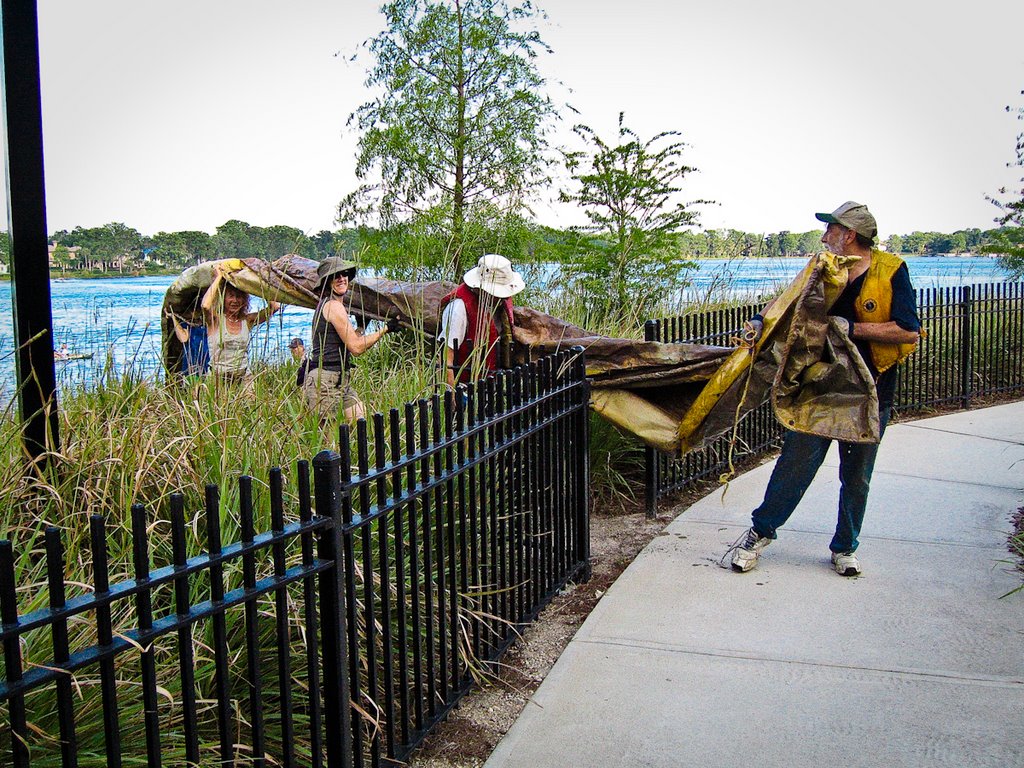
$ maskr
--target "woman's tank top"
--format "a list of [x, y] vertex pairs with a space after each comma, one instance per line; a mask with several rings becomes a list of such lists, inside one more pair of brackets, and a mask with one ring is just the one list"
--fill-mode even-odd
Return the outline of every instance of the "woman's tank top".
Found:
[[328, 298], [318, 306], [313, 321], [311, 351], [308, 356], [310, 361], [309, 368], [321, 368], [325, 370], [340, 372], [343, 368], [347, 370], [352, 367], [351, 358], [346, 347], [332, 324], [323, 317], [323, 308]]
[[246, 372], [248, 365], [248, 347], [250, 331], [247, 321], [243, 320], [239, 332], [235, 334], [230, 333], [225, 315], [220, 314], [215, 329], [211, 329], [208, 335], [208, 340], [210, 356], [210, 367], [212, 372], [220, 374], [237, 374]]

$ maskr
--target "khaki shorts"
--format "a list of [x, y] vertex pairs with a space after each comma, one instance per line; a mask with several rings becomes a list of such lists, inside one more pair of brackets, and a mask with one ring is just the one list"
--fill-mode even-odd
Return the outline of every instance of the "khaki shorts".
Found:
[[323, 418], [337, 418], [339, 410], [339, 406], [346, 411], [354, 407], [362, 404], [360, 399], [352, 387], [346, 381], [342, 384], [342, 373], [318, 368], [307, 372], [302, 388], [303, 394], [309, 407], [316, 412]]

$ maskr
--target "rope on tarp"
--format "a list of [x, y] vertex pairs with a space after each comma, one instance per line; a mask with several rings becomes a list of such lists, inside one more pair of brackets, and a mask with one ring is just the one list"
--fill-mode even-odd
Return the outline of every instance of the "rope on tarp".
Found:
[[738, 429], [741, 418], [741, 409], [746, 400], [754, 366], [754, 359], [756, 355], [757, 333], [753, 328], [745, 328], [740, 335], [730, 337], [730, 342], [733, 347], [748, 350], [752, 358], [747, 368], [742, 394], [737, 402], [727, 453], [727, 459], [728, 471], [723, 473], [719, 477], [719, 483], [723, 486], [722, 497], [723, 503], [731, 480], [736, 476], [736, 470], [734, 463], [735, 446], [738, 440]]

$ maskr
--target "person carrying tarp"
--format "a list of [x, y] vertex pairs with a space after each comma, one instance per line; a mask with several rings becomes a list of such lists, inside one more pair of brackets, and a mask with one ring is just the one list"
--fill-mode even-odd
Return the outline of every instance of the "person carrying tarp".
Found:
[[477, 265], [465, 273], [461, 284], [440, 301], [441, 317], [438, 339], [443, 340], [447, 385], [454, 387], [456, 382], [467, 383], [482, 378], [487, 372], [508, 366], [508, 362], [502, 359], [502, 352], [509, 347], [514, 321], [512, 298], [526, 287], [522, 276], [513, 270], [509, 259], [497, 254], [486, 254], [480, 258]]
[[248, 349], [251, 330], [257, 326], [268, 321], [280, 308], [278, 301], [268, 300], [264, 308], [256, 312], [249, 312], [250, 294], [225, 281], [225, 271], [219, 263], [214, 268], [213, 279], [203, 296], [201, 304], [206, 322], [209, 350], [210, 368], [214, 375], [227, 382], [241, 382], [247, 377], [249, 361]]
[[209, 371], [210, 363], [210, 353], [206, 326], [201, 324], [193, 324], [180, 320], [173, 310], [167, 309], [166, 314], [173, 326], [175, 336], [182, 345], [181, 366], [181, 375], [186, 376], [203, 376]]
[[365, 407], [350, 383], [350, 372], [353, 367], [351, 357], [360, 355], [378, 342], [386, 333], [398, 330], [399, 322], [396, 318], [389, 319], [378, 330], [368, 333], [360, 333], [351, 322], [343, 300], [357, 272], [356, 264], [338, 257], [330, 257], [323, 260], [317, 268], [318, 281], [316, 292], [320, 298], [312, 323], [311, 349], [300, 370], [301, 385], [307, 404], [325, 420], [336, 416], [340, 405], [346, 419], [353, 421], [365, 416]]
[[[830, 213], [817, 213], [816, 218], [828, 225], [821, 240], [833, 254], [859, 258], [850, 268], [846, 287], [827, 312], [854, 343], [874, 379], [878, 399], [879, 441], [889, 418], [895, 392], [897, 365], [912, 353], [920, 336], [921, 325], [917, 313], [915, 295], [906, 264], [896, 256], [874, 248], [878, 224], [866, 206], [850, 201]], [[731, 548], [733, 570], [746, 573], [755, 567], [762, 552], [776, 537], [778, 529], [789, 519], [822, 464], [832, 438], [788, 430], [761, 504], [752, 514], [752, 525]], [[830, 546], [832, 568], [842, 576], [857, 576], [862, 570], [856, 554], [878, 442], [863, 443], [839, 441], [840, 487], [837, 524]], [[756, 341], [762, 330], [763, 318], [757, 314], [746, 325], [747, 334]]]

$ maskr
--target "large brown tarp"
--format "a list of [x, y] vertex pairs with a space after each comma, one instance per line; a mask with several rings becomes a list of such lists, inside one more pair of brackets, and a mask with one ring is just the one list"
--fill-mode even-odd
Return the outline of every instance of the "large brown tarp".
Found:
[[[847, 265], [830, 253], [814, 257], [765, 314], [764, 335], [752, 350], [689, 344], [670, 344], [604, 337], [531, 308], [515, 307], [512, 361], [527, 362], [556, 351], [582, 346], [592, 390], [591, 405], [597, 412], [651, 446], [678, 457], [729, 431], [735, 419], [761, 404], [770, 394], [777, 417], [789, 428], [860, 442], [878, 439], [877, 399], [870, 375], [849, 339], [830, 322], [826, 313], [846, 284]], [[441, 299], [456, 286], [443, 282], [409, 282], [357, 277], [346, 297], [351, 311], [365, 320], [398, 317], [402, 325], [431, 338], [438, 332]], [[217, 261], [230, 284], [262, 298], [312, 308], [316, 306], [317, 262], [290, 254], [270, 263], [257, 259]], [[188, 320], [201, 321], [198, 302], [213, 276], [213, 262], [188, 269], [168, 290], [163, 304]], [[182, 351], [166, 318], [163, 327], [166, 370], [177, 371]]]

